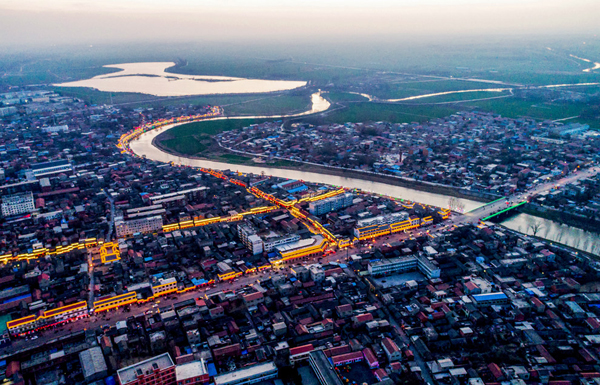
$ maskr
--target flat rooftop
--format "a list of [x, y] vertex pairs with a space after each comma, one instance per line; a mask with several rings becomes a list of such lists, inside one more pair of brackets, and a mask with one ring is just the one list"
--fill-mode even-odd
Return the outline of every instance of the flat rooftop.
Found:
[[215, 385], [223, 384], [236, 383], [241, 382], [246, 378], [251, 378], [262, 374], [266, 374], [272, 371], [276, 371], [278, 369], [273, 362], [269, 362], [262, 364], [256, 365], [241, 369], [235, 371], [222, 374], [214, 377], [214, 381]]
[[135, 380], [138, 374], [142, 374], [151, 373], [154, 369], [156, 367], [161, 370], [163, 370], [169, 367], [174, 365], [173, 361], [168, 353], [165, 353], [160, 355], [146, 360], [119, 370], [117, 372], [121, 385], [125, 385]]

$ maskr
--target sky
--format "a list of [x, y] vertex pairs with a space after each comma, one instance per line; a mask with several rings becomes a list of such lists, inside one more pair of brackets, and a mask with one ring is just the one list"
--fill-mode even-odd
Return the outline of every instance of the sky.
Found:
[[424, 36], [432, 37], [538, 34], [597, 34], [599, 28], [600, 0], [315, 0], [0, 0], [0, 45], [35, 44], [84, 44], [147, 41], [234, 41], [309, 41], [319, 39], [353, 39], [358, 37], [383, 36], [401, 39], [415, 39]]

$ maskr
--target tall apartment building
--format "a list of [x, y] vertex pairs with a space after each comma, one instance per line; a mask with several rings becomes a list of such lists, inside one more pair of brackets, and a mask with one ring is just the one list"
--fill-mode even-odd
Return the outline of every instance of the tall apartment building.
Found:
[[35, 208], [33, 195], [30, 191], [25, 193], [17, 194], [6, 196], [2, 198], [1, 210], [4, 217], [22, 214], [29, 213], [33, 212]]
[[336, 196], [316, 201], [310, 202], [309, 205], [309, 212], [314, 215], [322, 215], [331, 212], [339, 210], [343, 208], [351, 206], [353, 201], [353, 193], [345, 193]]
[[296, 234], [291, 234], [281, 235], [273, 232], [263, 237], [258, 236], [255, 229], [249, 223], [243, 223], [237, 225], [238, 235], [243, 244], [255, 255], [259, 254], [265, 251], [269, 252], [275, 250], [277, 247], [295, 242], [300, 241], [300, 236]]
[[128, 220], [124, 220], [120, 217], [115, 218], [115, 226], [117, 237], [123, 237], [131, 235], [138, 233], [149, 233], [161, 230], [163, 225], [163, 219], [161, 215], [156, 215], [143, 218]]
[[244, 245], [255, 255], [259, 254], [263, 252], [263, 242], [261, 238], [257, 235], [255, 230], [250, 225], [244, 224], [238, 224], [237, 228], [239, 237]]

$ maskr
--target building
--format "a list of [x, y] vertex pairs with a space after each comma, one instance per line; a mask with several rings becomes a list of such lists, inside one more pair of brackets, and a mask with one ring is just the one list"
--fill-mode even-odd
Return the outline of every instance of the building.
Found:
[[296, 242], [300, 240], [300, 236], [296, 234], [281, 235], [273, 232], [264, 236], [258, 236], [255, 229], [249, 223], [244, 223], [237, 226], [238, 235], [243, 244], [255, 255], [262, 253], [263, 251], [270, 252], [280, 246]]
[[264, 297], [263, 293], [259, 292], [255, 292], [243, 296], [243, 300], [247, 308], [251, 308], [257, 306], [262, 303], [264, 302]]
[[492, 293], [473, 295], [472, 297], [474, 301], [475, 305], [480, 306], [507, 305], [510, 301], [508, 296], [503, 292], [496, 292]]
[[164, 279], [160, 278], [157, 282], [151, 285], [151, 289], [154, 296], [158, 296], [167, 294], [173, 292], [177, 290], [177, 282], [176, 278], [172, 277], [173, 278]]
[[160, 355], [118, 370], [117, 373], [118, 380], [120, 385], [145, 385], [149, 384], [156, 385], [176, 385], [176, 379], [175, 365], [168, 352]]
[[153, 195], [149, 197], [149, 200], [152, 205], [156, 205], [163, 204], [167, 206], [173, 203], [182, 202], [188, 202], [186, 201], [202, 197], [206, 197], [206, 194], [209, 188], [205, 186], [202, 186], [193, 188], [170, 193]]
[[310, 353], [309, 357], [309, 361], [310, 365], [319, 381], [321, 385], [341, 385], [343, 384], [341, 380], [334, 370], [334, 366], [328, 359], [323, 351], [321, 350]]
[[561, 127], [557, 127], [554, 131], [554, 132], [558, 133], [559, 136], [563, 137], [571, 135], [575, 135], [583, 133], [589, 130], [589, 125], [585, 124], [576, 123], [572, 123]]
[[357, 239], [361, 240], [370, 239], [419, 227], [422, 224], [427, 224], [431, 223], [432, 219], [430, 216], [422, 219], [417, 217], [410, 218], [407, 212], [402, 212], [400, 213], [395, 213], [384, 216], [380, 216], [359, 221], [354, 229], [354, 234]]
[[11, 107], [1, 107], [0, 110], [0, 117], [3, 117], [13, 115], [17, 113], [18, 111], [16, 107], [15, 107], [9, 106]]
[[7, 327], [11, 335], [15, 336], [46, 327], [51, 326], [71, 320], [79, 319], [88, 316], [88, 309], [86, 301], [81, 301], [76, 303], [69, 305], [45, 311], [25, 317], [7, 322]]
[[319, 216], [330, 212], [335, 211], [351, 206], [353, 202], [353, 193], [345, 193], [336, 196], [320, 200], [314, 201], [309, 202], [309, 211], [311, 214]]
[[101, 298], [93, 303], [93, 310], [96, 312], [104, 311], [123, 306], [137, 302], [137, 293], [134, 291], [130, 291], [119, 295], [110, 296]]
[[262, 253], [264, 249], [263, 248], [263, 241], [258, 235], [254, 234], [248, 237], [246, 247], [251, 251], [253, 255], [257, 255]]
[[375, 277], [397, 274], [418, 270], [428, 278], [440, 278], [441, 270], [435, 261], [430, 260], [423, 256], [405, 256], [369, 262], [368, 266], [368, 270], [371, 275]]
[[58, 126], [54, 126], [42, 127], [41, 129], [42, 131], [47, 133], [64, 132], [68, 132], [68, 125], [60, 125]]
[[355, 351], [357, 352], [352, 352], [338, 355], [331, 357], [331, 362], [332, 362], [334, 366], [339, 366], [346, 365], [362, 361], [364, 358], [362, 351]]
[[176, 376], [177, 385], [198, 385], [210, 382], [209, 381], [209, 376], [207, 366], [203, 358], [199, 361], [195, 361], [186, 363], [181, 365], [177, 365], [175, 370]]
[[115, 225], [116, 233], [117, 237], [124, 237], [132, 235], [138, 233], [152, 233], [161, 230], [163, 225], [163, 219], [161, 215], [156, 215], [143, 218], [128, 220], [124, 220], [120, 217], [115, 219]]
[[32, 192], [25, 192], [27, 193], [16, 194], [8, 196], [2, 198], [1, 210], [4, 217], [30, 213], [35, 210], [35, 206]]
[[300, 236], [296, 234], [288, 234], [283, 236], [265, 237], [263, 239], [263, 245], [264, 251], [270, 252], [279, 247], [285, 245], [294, 243], [300, 241]]
[[256, 383], [276, 378], [278, 375], [278, 370], [274, 362], [268, 362], [266, 363], [250, 366], [230, 372], [214, 376], [214, 385], [243, 385]]
[[28, 304], [32, 302], [32, 298], [31, 291], [29, 285], [21, 285], [23, 286], [11, 287], [0, 291], [0, 311], [4, 311], [9, 310], [18, 306], [22, 303]]
[[90, 382], [101, 380], [105, 378], [108, 374], [108, 369], [101, 347], [97, 346], [80, 352], [79, 357], [85, 381], [89, 383]]
[[402, 357], [402, 352], [394, 341], [388, 337], [387, 337], [382, 340], [382, 345], [389, 362], [400, 361]]
[[238, 235], [243, 244], [251, 251], [253, 255], [257, 255], [262, 253], [264, 249], [262, 240], [256, 233], [255, 229], [249, 225], [243, 223], [237, 225]]
[[362, 350], [362, 352], [366, 361], [366, 362], [370, 369], [376, 369], [379, 367], [379, 363], [376, 356], [373, 351], [369, 348], [367, 347]]
[[324, 280], [325, 278], [325, 272], [323, 268], [321, 266], [317, 265], [311, 265], [308, 269], [310, 274], [311, 280], [315, 282], [320, 282]]
[[66, 160], [56, 160], [58, 161], [44, 162], [31, 165], [31, 173], [33, 177], [38, 178], [44, 176], [56, 174], [61, 173], [69, 173], [73, 171], [73, 168], [70, 162]]
[[289, 354], [290, 365], [295, 365], [295, 363], [307, 360], [309, 358], [309, 354], [314, 350], [313, 344], [309, 344], [301, 346], [295, 347], [290, 349]]
[[273, 262], [289, 260], [297, 258], [315, 256], [324, 252], [327, 246], [327, 242], [321, 235], [315, 235], [310, 238], [301, 240], [288, 244], [276, 247], [279, 259]]

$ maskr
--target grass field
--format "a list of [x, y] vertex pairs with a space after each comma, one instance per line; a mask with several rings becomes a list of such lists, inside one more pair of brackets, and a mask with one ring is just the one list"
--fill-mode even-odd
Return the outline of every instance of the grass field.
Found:
[[280, 95], [256, 95], [246, 101], [224, 107], [227, 114], [234, 115], [274, 115], [291, 114], [310, 110], [311, 105], [310, 95], [308, 89], [301, 92], [296, 92], [296, 95], [290, 95], [286, 94]]
[[257, 121], [253, 119], [233, 119], [231, 120], [218, 120], [201, 122], [197, 122], [181, 125], [173, 128], [164, 133], [160, 134], [157, 138], [161, 145], [179, 153], [187, 155], [200, 155], [210, 149], [215, 145], [211, 137], [221, 132], [245, 127], [252, 124], [264, 121], [264, 120]]

